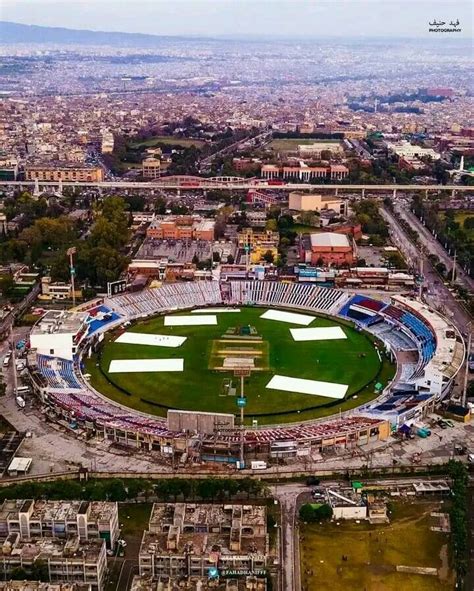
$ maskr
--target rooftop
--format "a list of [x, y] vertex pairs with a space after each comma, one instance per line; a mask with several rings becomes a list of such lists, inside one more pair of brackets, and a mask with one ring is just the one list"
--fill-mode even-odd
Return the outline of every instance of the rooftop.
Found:
[[10, 581], [0, 581], [0, 591], [89, 591], [91, 586], [87, 583], [54, 583], [35, 581], [30, 581], [12, 580]]
[[82, 327], [87, 317], [87, 313], [83, 312], [71, 312], [63, 310], [49, 310], [33, 328], [32, 327], [31, 334], [32, 336], [44, 334], [64, 334], [71, 333], [76, 334]]
[[350, 244], [349, 240], [347, 236], [343, 234], [332, 233], [328, 232], [319, 233], [311, 234], [311, 246], [316, 247], [339, 247], [350, 248]]
[[253, 576], [242, 576], [238, 578], [230, 578], [217, 580], [209, 580], [208, 578], [194, 577], [184, 579], [180, 577], [172, 577], [162, 576], [155, 579], [148, 577], [136, 575], [132, 581], [130, 591], [249, 591], [250, 589], [254, 591], [266, 591], [267, 587], [267, 583], [265, 578], [257, 578]]
[[213, 552], [218, 552], [222, 555], [245, 554], [265, 555], [267, 542], [266, 529], [266, 510], [264, 506], [178, 503], [176, 504], [154, 504], [149, 523], [149, 531], [144, 532], [140, 554], [167, 554], [172, 550], [178, 554], [190, 552], [198, 557]]
[[39, 558], [43, 560], [58, 558], [72, 561], [76, 560], [82, 562], [84, 559], [93, 561], [97, 561], [106, 542], [102, 539], [98, 540], [90, 540], [84, 543], [80, 542], [78, 537], [66, 539], [68, 540], [53, 538], [44, 538], [27, 541], [20, 540], [19, 533], [13, 533], [4, 538], [0, 539], [1, 551], [3, 557], [10, 556], [14, 559], [19, 558], [24, 562], [34, 561]]
[[113, 502], [99, 501], [87, 502], [89, 501], [57, 501], [35, 500], [5, 500], [0, 507], [0, 521], [9, 520], [18, 520], [20, 513], [29, 513], [31, 520], [57, 521], [68, 520], [75, 521], [78, 514], [88, 513], [89, 521], [109, 521], [113, 513], [117, 512], [117, 504]]

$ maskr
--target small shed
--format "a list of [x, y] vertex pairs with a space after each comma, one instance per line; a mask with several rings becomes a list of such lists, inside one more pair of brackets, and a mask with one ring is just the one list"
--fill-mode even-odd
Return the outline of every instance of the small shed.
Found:
[[26, 474], [29, 470], [31, 466], [32, 462], [32, 458], [22, 457], [15, 457], [11, 462], [8, 468], [8, 472], [9, 476], [16, 476]]

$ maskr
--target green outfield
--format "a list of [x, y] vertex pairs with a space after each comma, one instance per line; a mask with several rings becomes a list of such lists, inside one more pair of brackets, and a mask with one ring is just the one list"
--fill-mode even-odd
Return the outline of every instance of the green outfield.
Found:
[[[247, 363], [241, 359], [251, 359], [255, 369], [244, 381], [247, 400], [246, 421], [258, 420], [259, 424], [294, 422], [332, 414], [358, 406], [375, 397], [374, 386], [377, 381], [385, 385], [394, 375], [395, 367], [383, 356], [381, 363], [373, 342], [367, 335], [331, 318], [316, 317], [310, 327], [342, 326], [348, 339], [298, 342], [293, 341], [290, 331], [295, 325], [259, 318], [266, 309], [247, 307], [236, 313], [219, 313], [217, 326], [183, 326], [165, 327], [163, 316], [138, 322], [126, 330], [134, 332], [188, 337], [183, 345], [176, 348], [116, 343], [117, 331], [106, 334], [100, 354], [85, 360], [85, 371], [91, 375], [91, 384], [103, 394], [120, 403], [144, 412], [165, 416], [168, 408], [232, 413], [237, 414], [236, 396], [239, 391], [240, 378], [234, 376], [233, 368]], [[291, 377], [349, 385], [345, 399], [341, 400], [305, 394], [266, 389], [266, 385], [275, 374]], [[108, 373], [111, 360], [130, 359], [178, 359], [184, 359], [184, 371], [160, 373]]]

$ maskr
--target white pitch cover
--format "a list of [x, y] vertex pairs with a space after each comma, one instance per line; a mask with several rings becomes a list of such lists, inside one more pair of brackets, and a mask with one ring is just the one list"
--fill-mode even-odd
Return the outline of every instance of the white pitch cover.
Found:
[[187, 337], [165, 335], [141, 333], [129, 332], [125, 332], [118, 337], [115, 341], [117, 343], [132, 344], [156, 346], [171, 347], [179, 347], [186, 341]]
[[182, 372], [184, 369], [184, 359], [129, 359], [127, 360], [112, 360], [109, 367], [109, 372], [112, 373], [167, 372]]
[[288, 377], [279, 375], [275, 375], [266, 386], [267, 389], [274, 389], [296, 393], [300, 393], [338, 399], [343, 399], [348, 389], [347, 385], [328, 382], [324, 382], [306, 379]]

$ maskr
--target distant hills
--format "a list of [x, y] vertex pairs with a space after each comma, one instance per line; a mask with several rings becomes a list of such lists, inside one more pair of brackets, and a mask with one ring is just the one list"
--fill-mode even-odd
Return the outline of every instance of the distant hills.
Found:
[[82, 30], [21, 24], [12, 22], [0, 21], [0, 44], [30, 43], [66, 44], [89, 45], [103, 45], [137, 47], [157, 47], [170, 40], [184, 40], [186, 37], [173, 37], [134, 33], [113, 32]]

